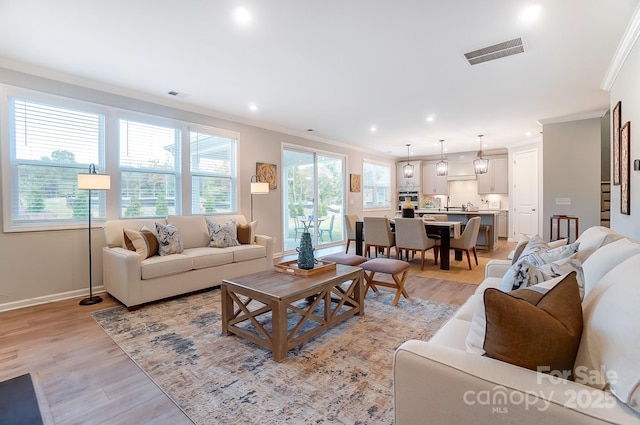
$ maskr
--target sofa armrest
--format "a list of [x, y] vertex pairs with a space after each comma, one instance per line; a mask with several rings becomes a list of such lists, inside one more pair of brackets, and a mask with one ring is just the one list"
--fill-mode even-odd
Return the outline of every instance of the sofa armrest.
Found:
[[123, 248], [117, 247], [112, 248], [103, 247], [103, 283], [106, 291], [128, 307], [141, 304], [141, 267], [139, 255], [135, 252]]
[[553, 424], [640, 424], [640, 418], [621, 405], [609, 391], [602, 391], [546, 374], [536, 372], [486, 357], [438, 344], [423, 341], [411, 340], [404, 343], [396, 350], [393, 365], [395, 425], [403, 425], [425, 423], [425, 418], [431, 423], [505, 424], [526, 423]]
[[269, 236], [265, 235], [257, 235], [256, 233], [255, 238], [255, 243], [266, 247], [266, 254], [267, 262], [268, 260], [272, 266], [273, 260], [273, 238]]
[[501, 278], [505, 275], [507, 271], [511, 266], [511, 260], [505, 260], [495, 259], [488, 262], [485, 267], [485, 278], [490, 277], [494, 277]]

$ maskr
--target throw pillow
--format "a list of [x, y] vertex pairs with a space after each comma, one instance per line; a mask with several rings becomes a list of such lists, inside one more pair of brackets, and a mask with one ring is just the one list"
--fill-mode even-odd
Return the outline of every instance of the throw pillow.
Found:
[[582, 264], [577, 254], [556, 261], [536, 266], [525, 260], [522, 265], [522, 271], [526, 270], [526, 277], [525, 282], [521, 288], [538, 284], [569, 273], [575, 270], [581, 301], [584, 297], [584, 289], [585, 285]]
[[183, 253], [183, 247], [178, 229], [174, 225], [170, 224], [164, 225], [157, 223], [155, 225], [158, 239], [160, 256], [162, 256], [179, 253]]
[[208, 222], [210, 237], [210, 242], [208, 246], [220, 248], [240, 245], [237, 239], [237, 228], [235, 220], [231, 220], [225, 223]]
[[238, 224], [237, 227], [237, 239], [240, 244], [253, 244], [255, 239], [255, 230], [257, 226], [257, 221], [254, 221], [246, 225]]
[[515, 264], [519, 258], [530, 240], [530, 239], [527, 235], [523, 234], [521, 234], [518, 242], [513, 252], [512, 263], [513, 264]]
[[158, 254], [159, 248], [158, 241], [155, 233], [145, 226], [139, 231], [130, 229], [124, 229], [124, 239], [125, 245], [128, 250], [134, 251], [139, 255], [142, 260]]
[[468, 351], [473, 352], [533, 370], [571, 374], [582, 334], [582, 309], [575, 271], [567, 275], [533, 286], [507, 293], [491, 288], [485, 289], [483, 303], [475, 312], [466, 342]]
[[536, 266], [554, 261], [574, 255], [578, 250], [579, 246], [578, 242], [568, 245], [561, 246], [553, 249], [549, 249], [549, 245], [538, 236], [535, 234], [527, 244], [519, 258], [509, 269], [505, 274], [502, 279], [499, 289], [505, 292], [511, 291], [527, 285], [528, 278], [526, 270], [522, 270], [522, 264], [525, 260]]

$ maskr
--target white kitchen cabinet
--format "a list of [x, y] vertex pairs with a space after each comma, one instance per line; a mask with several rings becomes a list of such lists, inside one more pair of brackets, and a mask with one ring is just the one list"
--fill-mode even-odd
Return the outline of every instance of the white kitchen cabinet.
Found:
[[488, 172], [485, 174], [481, 174], [477, 175], [478, 194], [497, 193], [508, 193], [508, 162], [507, 158], [490, 158]]
[[396, 187], [399, 189], [403, 189], [420, 191], [421, 187], [421, 171], [422, 161], [410, 161], [408, 162], [414, 166], [414, 172], [413, 177], [409, 178], [404, 177], [403, 167], [407, 164], [407, 161], [397, 163], [397, 176]]
[[506, 211], [502, 211], [498, 214], [497, 218], [498, 236], [500, 238], [507, 238], [508, 236], [508, 212]]
[[448, 180], [447, 176], [436, 176], [436, 162], [426, 162], [423, 164], [422, 177], [422, 193], [425, 195], [448, 195]]

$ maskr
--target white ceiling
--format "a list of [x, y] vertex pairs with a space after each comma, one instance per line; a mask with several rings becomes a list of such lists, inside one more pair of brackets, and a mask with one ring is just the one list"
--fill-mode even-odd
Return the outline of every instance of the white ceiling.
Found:
[[[539, 121], [572, 115], [597, 116], [609, 108], [609, 94], [600, 87], [639, 0], [448, 0], [376, 0], [270, 0], [182, 0], [0, 0], [0, 66], [112, 91], [274, 129], [326, 139], [403, 157], [410, 142], [412, 155], [440, 154], [438, 140], [443, 138], [448, 152], [477, 150], [476, 134], [484, 134], [485, 149], [497, 148], [539, 137]], [[474, 66], [467, 65], [463, 53], [518, 37], [524, 37], [525, 53]], [[252, 20], [241, 26], [233, 18], [237, 6], [246, 7]], [[522, 20], [522, 12], [530, 5], [539, 6], [537, 19]], [[168, 96], [169, 91], [181, 92], [181, 97]], [[248, 109], [252, 101], [258, 110]]]

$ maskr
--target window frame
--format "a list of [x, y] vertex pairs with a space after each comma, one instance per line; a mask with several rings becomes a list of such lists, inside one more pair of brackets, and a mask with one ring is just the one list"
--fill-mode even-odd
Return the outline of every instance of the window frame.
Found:
[[[384, 162], [367, 159], [362, 159], [362, 177], [361, 181], [362, 187], [362, 205], [363, 211], [385, 210], [389, 210], [392, 204], [391, 191], [392, 193], [391, 182], [391, 174], [392, 170], [390, 165]], [[366, 192], [367, 188], [366, 181], [366, 172], [365, 168], [370, 165], [380, 167], [384, 167], [388, 169], [387, 196], [387, 198], [384, 205], [376, 205], [377, 192], [377, 188], [385, 186], [373, 186], [372, 189], [373, 201], [374, 205], [370, 206], [366, 206]]]

